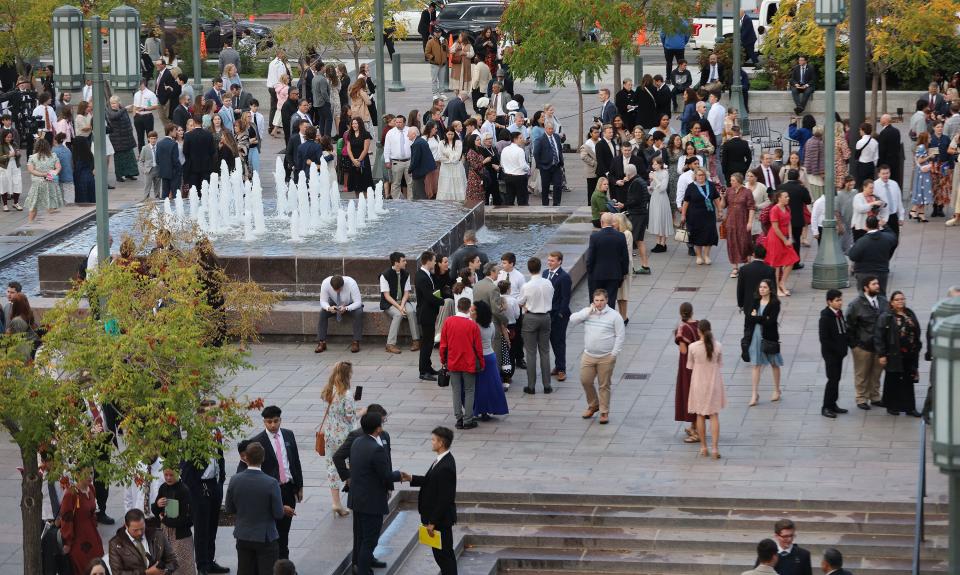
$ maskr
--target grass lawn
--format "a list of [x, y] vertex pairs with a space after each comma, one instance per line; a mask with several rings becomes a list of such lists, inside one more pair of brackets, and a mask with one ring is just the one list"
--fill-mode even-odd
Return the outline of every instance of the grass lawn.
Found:
[[280, 13], [289, 13], [291, 5], [291, 0], [258, 0], [257, 5], [257, 12], [261, 14]]

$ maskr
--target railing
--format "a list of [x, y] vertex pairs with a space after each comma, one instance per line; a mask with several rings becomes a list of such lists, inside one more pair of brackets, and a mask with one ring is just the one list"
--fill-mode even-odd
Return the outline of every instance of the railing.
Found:
[[912, 559], [912, 575], [920, 575], [920, 556], [921, 546], [925, 539], [924, 526], [924, 499], [926, 496], [926, 437], [927, 425], [925, 419], [921, 419], [919, 428], [920, 430], [920, 449], [918, 481], [916, 501], [914, 541]]

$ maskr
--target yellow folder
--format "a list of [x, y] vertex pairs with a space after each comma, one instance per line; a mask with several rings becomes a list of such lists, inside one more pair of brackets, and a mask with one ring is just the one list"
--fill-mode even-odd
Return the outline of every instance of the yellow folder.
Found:
[[434, 530], [434, 534], [431, 538], [426, 527], [422, 525], [419, 528], [419, 543], [423, 544], [436, 549], [441, 549], [441, 539], [439, 530]]

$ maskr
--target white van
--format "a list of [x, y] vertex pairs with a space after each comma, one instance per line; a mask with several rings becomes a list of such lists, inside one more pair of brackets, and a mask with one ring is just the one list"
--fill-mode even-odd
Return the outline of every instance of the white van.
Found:
[[[705, 48], [710, 49], [714, 48], [716, 37], [716, 10], [712, 9], [691, 21], [691, 36], [687, 46], [695, 49]], [[780, 0], [760, 0], [758, 8], [750, 12], [758, 39], [756, 46], [758, 53], [762, 44], [767, 30], [779, 6]], [[724, 12], [722, 36], [727, 37], [732, 37], [734, 26], [734, 16], [731, 10]], [[744, 9], [749, 10], [750, 1], [744, 3]], [[711, 7], [716, 3], [710, 2]]]

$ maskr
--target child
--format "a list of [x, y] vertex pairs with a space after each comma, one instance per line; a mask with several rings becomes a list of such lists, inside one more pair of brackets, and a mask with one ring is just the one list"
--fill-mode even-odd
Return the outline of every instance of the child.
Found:
[[514, 369], [523, 358], [523, 349], [518, 322], [520, 315], [520, 308], [518, 300], [511, 292], [511, 283], [507, 280], [502, 280], [496, 284], [501, 295], [502, 306], [507, 320], [507, 327], [509, 336], [510, 360], [509, 365], [503, 366], [501, 376], [504, 383], [504, 390], [508, 390]]
[[156, 157], [156, 146], [158, 138], [156, 131], [150, 131], [147, 135], [147, 144], [141, 149], [138, 161], [139, 169], [141, 174], [145, 174], [144, 184], [145, 198], [149, 198], [152, 192], [153, 197], [159, 200], [161, 189], [161, 180], [157, 166]]

